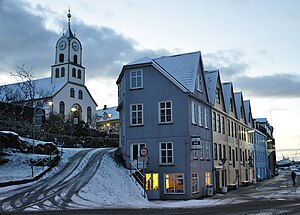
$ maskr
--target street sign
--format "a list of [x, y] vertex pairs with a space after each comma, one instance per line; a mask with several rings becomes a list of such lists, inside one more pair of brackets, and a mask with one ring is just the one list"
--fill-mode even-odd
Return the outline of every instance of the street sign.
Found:
[[140, 161], [144, 162], [148, 162], [148, 156], [141, 156], [140, 159]]
[[147, 155], [148, 153], [148, 149], [144, 147], [140, 149], [140, 156], [143, 157]]

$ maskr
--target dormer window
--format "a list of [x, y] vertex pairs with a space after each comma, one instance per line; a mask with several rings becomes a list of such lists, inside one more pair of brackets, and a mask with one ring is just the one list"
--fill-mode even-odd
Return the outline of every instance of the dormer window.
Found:
[[196, 89], [201, 92], [203, 91], [202, 80], [201, 76], [198, 72], [196, 79]]
[[60, 53], [62, 54], [59, 54], [59, 61], [60, 63], [64, 62], [64, 54]]
[[77, 55], [74, 55], [73, 57], [73, 61], [76, 65], [77, 63]]

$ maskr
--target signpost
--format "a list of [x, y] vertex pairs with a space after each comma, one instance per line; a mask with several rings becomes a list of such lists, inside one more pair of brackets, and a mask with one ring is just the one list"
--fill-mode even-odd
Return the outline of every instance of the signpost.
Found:
[[143, 163], [143, 185], [144, 195], [142, 196], [146, 197], [146, 191], [145, 182], [146, 184], [145, 179], [145, 169], [144, 171], [145, 167], [145, 162], [149, 161], [148, 160], [148, 149], [146, 147], [142, 147], [140, 150], [140, 159]]

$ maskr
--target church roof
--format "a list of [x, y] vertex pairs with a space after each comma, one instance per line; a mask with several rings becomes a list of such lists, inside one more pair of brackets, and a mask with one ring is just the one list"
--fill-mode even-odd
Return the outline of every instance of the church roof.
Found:
[[33, 80], [31, 89], [34, 89], [34, 92], [29, 92], [30, 87], [27, 87], [29, 82], [22, 82], [0, 86], [0, 99], [3, 101], [13, 101], [14, 99], [23, 101], [29, 100], [33, 98], [34, 99], [40, 99], [49, 97], [53, 97], [65, 84], [66, 83], [51, 83], [51, 78], [49, 77], [50, 78], [45, 78]]

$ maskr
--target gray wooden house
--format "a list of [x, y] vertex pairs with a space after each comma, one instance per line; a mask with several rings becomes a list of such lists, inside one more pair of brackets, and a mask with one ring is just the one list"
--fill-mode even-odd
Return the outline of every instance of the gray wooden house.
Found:
[[124, 160], [128, 168], [142, 169], [141, 148], [148, 148], [147, 162], [144, 162], [146, 191], [149, 199], [190, 199], [205, 196], [207, 191], [207, 185], [213, 184], [213, 164], [212, 149], [211, 112], [205, 80], [201, 52], [195, 52], [184, 54], [151, 59], [146, 57], [123, 66], [117, 81], [118, 87], [118, 110], [120, 114], [120, 146]]

